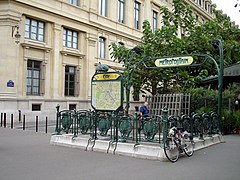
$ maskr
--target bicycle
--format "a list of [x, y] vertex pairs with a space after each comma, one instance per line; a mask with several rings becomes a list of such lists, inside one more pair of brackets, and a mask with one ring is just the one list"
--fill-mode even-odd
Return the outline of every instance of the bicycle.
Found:
[[185, 131], [183, 131], [183, 128], [178, 128], [174, 127], [170, 129], [169, 134], [167, 138], [164, 143], [164, 152], [168, 160], [174, 163], [175, 162], [179, 159], [179, 158], [180, 153], [184, 153], [183, 152], [189, 157], [193, 155], [194, 149], [192, 141], [193, 139], [190, 135], [190, 134]]

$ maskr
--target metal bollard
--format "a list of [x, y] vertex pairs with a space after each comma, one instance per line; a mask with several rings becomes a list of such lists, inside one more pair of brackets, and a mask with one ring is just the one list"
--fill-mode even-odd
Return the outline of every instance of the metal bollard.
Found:
[[59, 126], [60, 121], [59, 116], [59, 110], [60, 106], [59, 103], [56, 107], [56, 125], [55, 132], [59, 135], [61, 130], [60, 129], [60, 124]]
[[48, 133], [48, 117], [46, 115], [45, 124], [45, 133]]
[[4, 122], [3, 125], [4, 123], [4, 128], [6, 128], [6, 113], [4, 113]]
[[36, 116], [36, 132], [38, 132], [38, 116]]
[[11, 114], [11, 129], [13, 129], [13, 122], [14, 124], [13, 118], [13, 114]]
[[118, 131], [119, 125], [119, 120], [117, 116], [115, 119], [116, 121], [115, 127], [116, 129], [115, 133], [116, 131], [115, 141], [118, 142], [118, 133], [119, 129]]
[[18, 110], [18, 118], [20, 124], [21, 121], [21, 110]]
[[26, 120], [26, 118], [24, 114], [23, 116], [23, 130], [25, 130]]
[[74, 136], [72, 137], [77, 137], [78, 132], [77, 129], [77, 116], [76, 109], [74, 109], [74, 115], [72, 116], [73, 118], [73, 132]]
[[3, 113], [1, 113], [1, 128], [3, 124]]
[[158, 121], [158, 127], [159, 135], [158, 133], [159, 139], [159, 144], [161, 144], [161, 132], [160, 127], [161, 129], [160, 121], [158, 119], [159, 123]]
[[[97, 115], [95, 113], [94, 120], [94, 140], [98, 139], [97, 138]], [[114, 125], [115, 127], [115, 124]], [[115, 128], [114, 127], [114, 129], [115, 129]]]
[[137, 117], [137, 113], [135, 111], [135, 116], [136, 130], [136, 144], [139, 144], [138, 134], [139, 136], [138, 129], [138, 125], [139, 119]]
[[203, 136], [204, 132], [203, 117], [204, 119], [205, 114], [206, 113], [202, 114], [200, 121], [201, 119], [200, 124], [200, 133], [199, 138], [200, 140], [204, 140]]
[[162, 110], [162, 114], [163, 114], [162, 118], [163, 124], [163, 143], [165, 143], [167, 139], [169, 130], [169, 123], [168, 118], [169, 120], [168, 115], [168, 108], [165, 106]]

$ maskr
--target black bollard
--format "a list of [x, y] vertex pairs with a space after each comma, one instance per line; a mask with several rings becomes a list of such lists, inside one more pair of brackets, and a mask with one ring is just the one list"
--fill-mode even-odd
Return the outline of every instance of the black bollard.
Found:
[[3, 113], [1, 113], [1, 128], [3, 124]]
[[21, 121], [21, 110], [18, 110], [18, 118], [20, 124]]
[[49, 132], [48, 131], [48, 117], [46, 115], [45, 128], [45, 133]]
[[38, 132], [38, 116], [36, 116], [36, 132]]
[[25, 130], [26, 118], [24, 114], [23, 117], [23, 130]]
[[4, 122], [3, 125], [4, 123], [4, 128], [6, 128], [6, 113], [4, 113]]
[[13, 118], [13, 114], [11, 114], [11, 129], [13, 129], [13, 125], [14, 123]]
[[56, 125], [55, 132], [58, 134], [60, 134], [61, 129], [60, 131], [60, 125], [59, 127], [60, 120], [58, 120], [60, 113], [59, 115], [59, 110], [60, 106], [59, 103], [56, 107], [56, 111], [57, 109], [56, 114]]

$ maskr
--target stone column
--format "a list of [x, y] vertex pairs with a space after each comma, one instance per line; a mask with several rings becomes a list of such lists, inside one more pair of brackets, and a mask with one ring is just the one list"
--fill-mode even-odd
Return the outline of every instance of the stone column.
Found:
[[28, 55], [29, 47], [24, 47], [23, 52], [23, 60], [22, 73], [22, 77], [21, 75], [22, 82], [21, 84], [22, 90], [21, 94], [23, 98], [26, 98], [27, 87], [26, 83], [27, 69]]
[[[76, 81], [75, 86], [76, 84], [75, 91], [75, 96], [77, 97], [82, 96], [83, 90], [80, 90], [83, 88], [81, 87], [85, 85], [81, 83], [80, 84], [81, 74], [81, 65], [78, 65], [76, 68], [76, 79], [75, 77]], [[79, 57], [79, 61], [83, 58]]]
[[46, 98], [50, 98], [50, 88], [48, 88], [52, 86], [50, 84], [51, 82], [50, 77], [51, 79], [50, 72], [51, 74], [50, 66], [51, 68], [49, 61], [51, 59], [50, 56], [50, 52], [51, 51], [47, 50], [45, 52], [44, 62], [43, 60], [42, 64], [43, 62], [42, 67], [42, 71], [44, 71], [40, 74], [42, 74], [42, 80], [45, 81], [41, 84], [43, 84], [41, 88], [42, 88], [42, 92]]
[[62, 62], [60, 55], [60, 49], [62, 49], [62, 28], [60, 24], [55, 23], [53, 28], [54, 32], [53, 39], [54, 39], [53, 48], [53, 55], [52, 68], [51, 81], [50, 86], [52, 87], [51, 90], [52, 97], [56, 99], [56, 98], [60, 98], [61, 95], [62, 97], [62, 91], [60, 88], [63, 80], [62, 79], [62, 68], [61, 64]]
[[[85, 89], [88, 94], [87, 95], [87, 99], [90, 100], [91, 98], [91, 79], [95, 72], [95, 63], [97, 63], [97, 59], [96, 59], [98, 51], [98, 45], [97, 47], [98, 38], [92, 34], [88, 34], [87, 41], [88, 39], [87, 44], [88, 44], [86, 60], [86, 66], [84, 67], [86, 71], [86, 76], [85, 81], [86, 89]], [[97, 35], [97, 32], [96, 33]]]
[[[17, 30], [16, 26], [20, 26], [21, 14], [21, 13], [11, 10], [8, 6], [3, 3], [1, 6], [0, 15], [1, 13], [0, 20], [0, 30], [1, 34], [0, 39], [0, 75], [1, 79], [0, 84], [0, 97], [13, 98], [14, 96], [14, 98], [18, 96], [18, 88], [19, 80], [17, 75], [21, 69], [19, 66], [19, 61], [20, 56], [19, 55], [20, 43], [17, 44], [15, 41], [16, 40], [14, 36], [16, 34]], [[11, 81], [10, 80], [14, 82], [14, 87], [7, 87], [7, 82]], [[19, 32], [23, 37], [22, 31], [19, 27]]]
[[134, 1], [132, 0], [127, 0], [129, 1], [125, 1], [125, 11], [126, 9], [125, 14], [125, 21], [126, 25], [132, 28], [134, 27]]

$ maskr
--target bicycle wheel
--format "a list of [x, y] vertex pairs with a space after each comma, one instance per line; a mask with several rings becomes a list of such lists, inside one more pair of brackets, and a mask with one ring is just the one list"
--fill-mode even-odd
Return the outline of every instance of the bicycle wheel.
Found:
[[164, 152], [168, 160], [172, 162], [176, 162], [178, 160], [179, 156], [179, 152], [178, 147], [176, 141], [173, 140], [169, 138], [165, 141], [164, 146]]
[[183, 148], [182, 148], [185, 154], [189, 157], [193, 155], [194, 149], [193, 144], [190, 138], [188, 137], [184, 138], [184, 139], [182, 143], [183, 144]]

